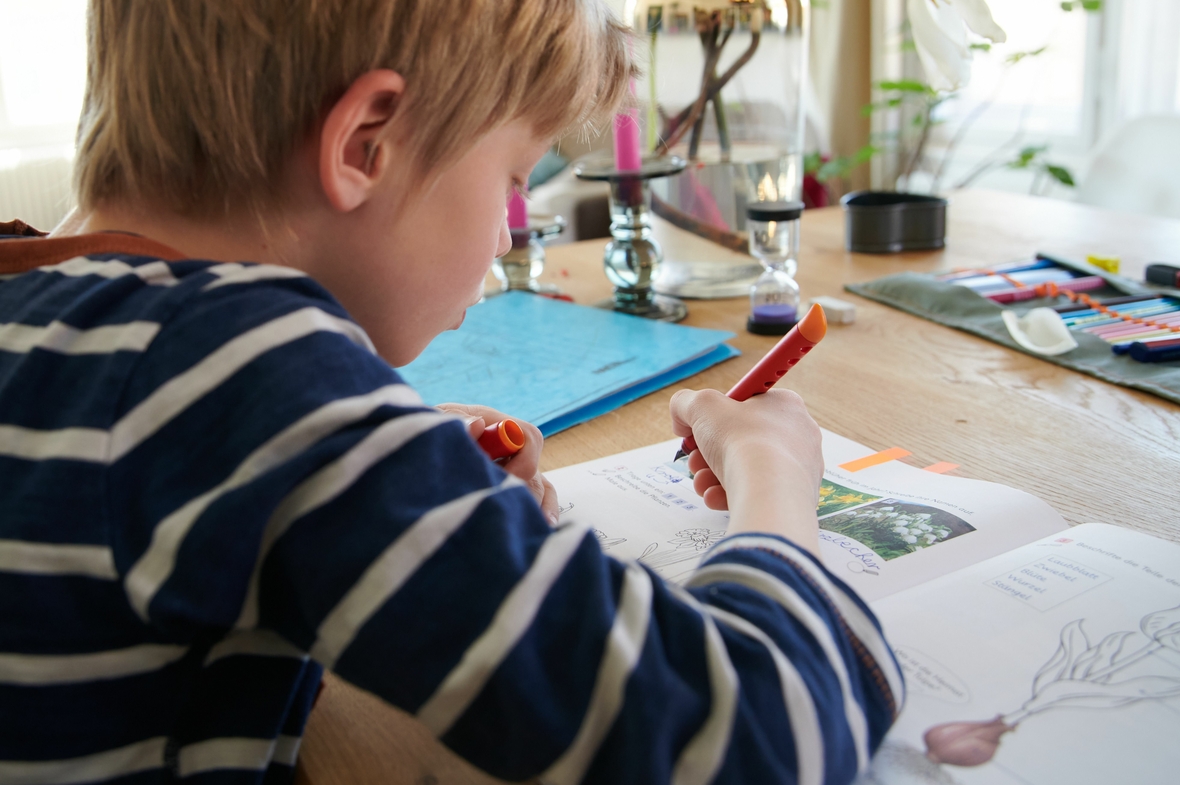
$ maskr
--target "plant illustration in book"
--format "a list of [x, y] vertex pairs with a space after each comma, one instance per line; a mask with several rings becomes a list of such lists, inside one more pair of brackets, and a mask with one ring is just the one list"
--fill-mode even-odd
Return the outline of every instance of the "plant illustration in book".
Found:
[[[668, 542], [670, 549], [660, 551], [658, 543], [652, 543], [638, 559], [657, 571], [683, 562], [698, 559], [714, 544], [725, 536], [725, 531], [698, 527], [678, 531], [673, 539]], [[665, 571], [663, 573], [666, 578], [672, 578], [676, 576]], [[695, 566], [695, 562], [687, 565], [686, 570]]]
[[916, 552], [975, 530], [973, 526], [953, 514], [936, 508], [886, 498], [869, 504], [824, 516], [821, 511], [819, 524], [822, 529], [851, 538], [870, 548], [884, 559], [888, 560]]
[[959, 766], [978, 766], [993, 759], [1003, 736], [1031, 717], [1059, 709], [1113, 709], [1142, 701], [1159, 700], [1180, 696], [1180, 671], [1157, 655], [1167, 651], [1180, 653], [1180, 611], [1179, 607], [1149, 613], [1142, 618], [1138, 631], [1112, 632], [1093, 645], [1084, 629], [1084, 619], [1072, 621], [1062, 629], [1056, 652], [1034, 676], [1029, 699], [1015, 712], [997, 715], [993, 720], [944, 723], [928, 729], [924, 736], [928, 758], [935, 763], [947, 763]]
[[817, 515], [821, 517], [852, 507], [863, 505], [870, 502], [876, 501], [882, 497], [854, 490], [830, 481], [823, 478], [819, 491], [819, 502], [817, 508]]
[[598, 540], [600, 548], [604, 551], [608, 550], [627, 541], [627, 538], [610, 537], [604, 532], [597, 529], [592, 530]]

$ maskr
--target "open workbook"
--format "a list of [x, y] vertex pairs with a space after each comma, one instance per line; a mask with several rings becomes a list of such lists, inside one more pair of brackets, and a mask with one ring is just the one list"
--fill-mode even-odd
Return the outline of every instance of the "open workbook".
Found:
[[[865, 785], [978, 784], [1030, 785], [1180, 782], [1180, 546], [1104, 523], [1071, 527], [1044, 500], [1002, 485], [931, 473], [892, 460], [857, 470], [857, 460], [873, 453], [869, 448], [824, 431], [825, 473], [818, 506], [821, 556], [827, 566], [871, 603], [894, 647], [907, 680], [906, 707], [863, 780]], [[606, 551], [618, 558], [639, 560], [673, 582], [687, 577], [711, 545], [724, 536], [727, 514], [706, 509], [693, 491], [685, 463], [673, 461], [678, 439], [551, 472], [565, 516], [591, 524]]]

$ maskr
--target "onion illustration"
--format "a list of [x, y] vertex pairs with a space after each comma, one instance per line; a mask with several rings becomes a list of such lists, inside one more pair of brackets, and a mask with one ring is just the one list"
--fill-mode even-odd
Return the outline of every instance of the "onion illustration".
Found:
[[1016, 712], [998, 715], [990, 721], [944, 723], [930, 728], [924, 735], [927, 759], [936, 764], [978, 766], [993, 760], [1002, 736], [1030, 717], [1060, 707], [1110, 709], [1148, 700], [1162, 700], [1180, 695], [1180, 681], [1170, 667], [1164, 674], [1146, 674], [1115, 681], [1113, 677], [1138, 665], [1140, 675], [1157, 653], [1166, 649], [1180, 653], [1180, 606], [1149, 613], [1141, 619], [1140, 632], [1128, 631], [1112, 632], [1093, 645], [1083, 628], [1084, 619], [1074, 620], [1062, 628], [1058, 649], [1035, 675], [1030, 698]]
[[977, 766], [990, 761], [997, 751], [1001, 736], [1015, 728], [1004, 723], [1001, 715], [997, 715], [992, 721], [946, 723], [932, 727], [924, 735], [928, 758], [935, 763], [945, 763], [961, 766]]

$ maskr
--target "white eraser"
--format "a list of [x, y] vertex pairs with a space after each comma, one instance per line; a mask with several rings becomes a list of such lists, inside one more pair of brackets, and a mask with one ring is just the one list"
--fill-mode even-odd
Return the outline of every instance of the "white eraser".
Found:
[[808, 306], [818, 304], [822, 306], [828, 322], [836, 324], [850, 324], [855, 321], [856, 313], [855, 304], [829, 296], [820, 296], [809, 299]]

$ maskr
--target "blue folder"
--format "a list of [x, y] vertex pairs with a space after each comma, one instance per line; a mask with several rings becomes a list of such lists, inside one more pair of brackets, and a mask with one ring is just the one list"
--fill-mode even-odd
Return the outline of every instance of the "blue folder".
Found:
[[447, 402], [487, 405], [534, 424], [547, 436], [605, 413], [635, 399], [697, 373], [741, 352], [721, 342], [733, 337], [732, 333], [664, 323], [511, 291], [470, 308], [461, 329], [440, 334], [416, 360], [398, 371], [431, 404]]

